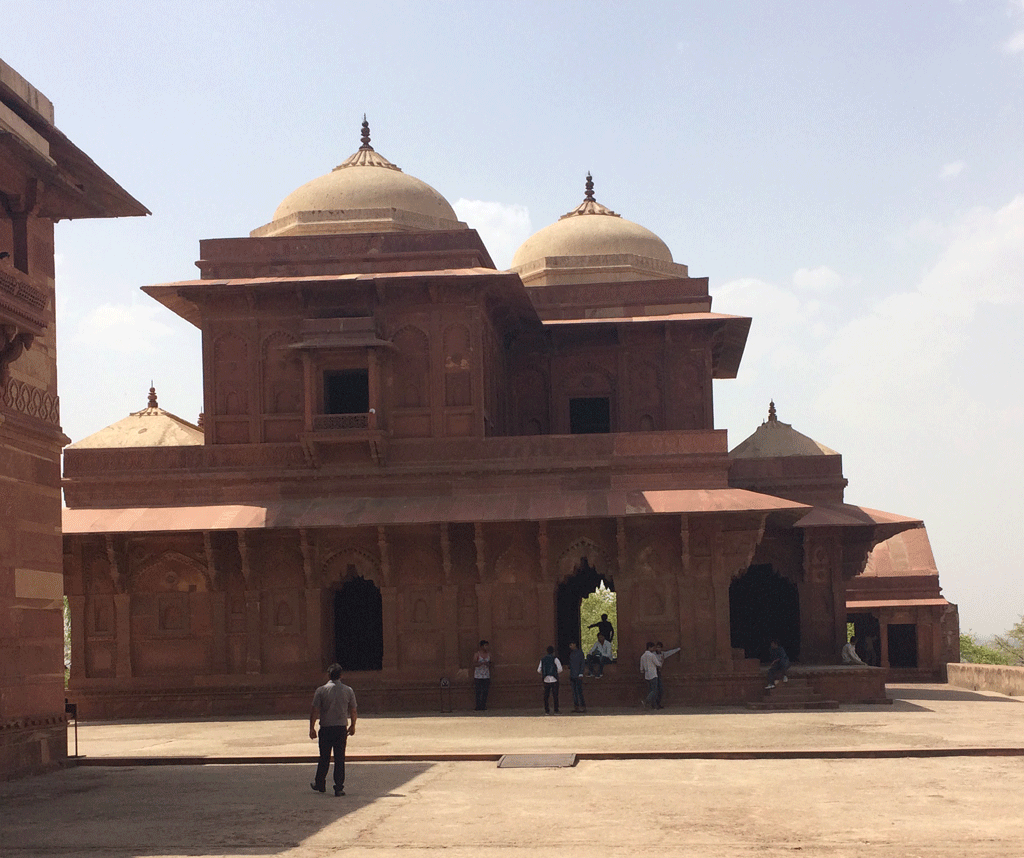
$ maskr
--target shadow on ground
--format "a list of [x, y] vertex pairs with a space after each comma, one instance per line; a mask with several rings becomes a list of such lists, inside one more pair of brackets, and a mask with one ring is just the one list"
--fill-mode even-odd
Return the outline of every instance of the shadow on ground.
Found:
[[344, 816], [377, 801], [404, 798], [409, 783], [432, 768], [428, 763], [349, 763], [345, 797], [311, 791], [312, 765], [210, 765], [190, 768], [184, 790], [182, 777], [170, 778], [166, 769], [133, 766], [118, 770], [81, 768], [0, 784], [0, 855], [18, 854], [131, 856], [182, 855], [274, 855], [293, 848]]

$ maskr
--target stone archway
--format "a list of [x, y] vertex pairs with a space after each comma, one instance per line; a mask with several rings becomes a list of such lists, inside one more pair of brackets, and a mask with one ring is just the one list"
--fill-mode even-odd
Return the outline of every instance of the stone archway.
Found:
[[599, 570], [587, 555], [579, 557], [570, 574], [559, 583], [556, 593], [556, 621], [557, 641], [556, 646], [560, 659], [568, 659], [570, 641], [580, 645], [581, 626], [580, 615], [581, 603], [603, 583], [608, 589], [614, 592], [614, 583], [606, 571]]
[[800, 611], [798, 590], [796, 585], [782, 576], [769, 564], [750, 566], [743, 574], [732, 581], [729, 592], [731, 647], [744, 650], [746, 658], [767, 659], [770, 642], [773, 638], [778, 640], [792, 660], [798, 659], [800, 650]]

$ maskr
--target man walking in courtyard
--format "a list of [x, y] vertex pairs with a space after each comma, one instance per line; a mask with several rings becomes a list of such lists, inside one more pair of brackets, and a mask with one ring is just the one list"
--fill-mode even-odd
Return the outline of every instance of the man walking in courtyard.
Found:
[[478, 650], [473, 657], [475, 693], [476, 699], [475, 711], [486, 711], [489, 688], [491, 680], [491, 655], [489, 651], [489, 642], [481, 639]]
[[586, 707], [583, 690], [583, 679], [585, 662], [583, 654], [574, 640], [569, 643], [570, 650], [569, 661], [569, 676], [573, 694], [574, 713], [586, 713]]
[[645, 708], [652, 709], [656, 707], [658, 698], [658, 662], [655, 650], [655, 643], [648, 640], [645, 651], [640, 658], [640, 671], [643, 678], [648, 684], [647, 696], [641, 698], [641, 702]]
[[[313, 790], [322, 793], [326, 792], [326, 778], [333, 752], [334, 759], [334, 796], [344, 796], [346, 743], [348, 736], [354, 735], [357, 718], [357, 708], [355, 695], [352, 689], [340, 681], [342, 667], [337, 662], [328, 668], [329, 681], [315, 691], [310, 716], [309, 739], [319, 739], [319, 760], [314, 781], [310, 785]], [[319, 737], [316, 730], [317, 718], [320, 722]]]

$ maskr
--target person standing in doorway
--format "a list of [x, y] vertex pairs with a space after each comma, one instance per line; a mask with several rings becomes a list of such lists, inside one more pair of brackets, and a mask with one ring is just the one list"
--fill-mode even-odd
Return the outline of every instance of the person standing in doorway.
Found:
[[[319, 740], [319, 759], [314, 781], [310, 785], [313, 790], [322, 793], [326, 792], [326, 778], [333, 752], [334, 758], [334, 796], [345, 796], [344, 786], [345, 778], [345, 758], [347, 737], [354, 735], [357, 718], [357, 706], [354, 690], [340, 681], [342, 669], [336, 662], [328, 668], [329, 681], [315, 691], [310, 715], [309, 732], [310, 739]], [[320, 723], [319, 735], [315, 727], [318, 718]]]
[[489, 642], [485, 640], [480, 640], [478, 649], [473, 658], [475, 694], [476, 700], [475, 711], [483, 711], [487, 710], [487, 701], [491, 679], [491, 655], [489, 651]]
[[585, 664], [584, 656], [575, 641], [571, 641], [569, 645], [570, 650], [569, 661], [569, 676], [573, 694], [574, 713], [586, 713], [586, 707], [583, 690], [583, 679]]
[[601, 619], [597, 622], [588, 626], [588, 629], [597, 628], [599, 633], [604, 635], [605, 640], [610, 644], [614, 637], [614, 629], [612, 624], [608, 619], [608, 614], [602, 614]]
[[541, 659], [536, 671], [542, 675], [544, 688], [544, 708], [546, 714], [550, 714], [549, 698], [553, 697], [554, 714], [559, 714], [559, 691], [558, 676], [563, 669], [560, 660], [554, 655], [555, 651], [553, 646], [548, 646], [546, 654]]

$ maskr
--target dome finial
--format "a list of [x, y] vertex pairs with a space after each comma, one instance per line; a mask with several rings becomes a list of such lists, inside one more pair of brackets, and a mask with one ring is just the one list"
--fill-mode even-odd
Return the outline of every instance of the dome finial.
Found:
[[586, 179], [586, 184], [585, 199], [591, 202], [595, 202], [594, 189], [594, 183], [590, 171], [588, 171]]
[[769, 407], [768, 422], [773, 423], [777, 422], [777, 415], [775, 403], [771, 399]]
[[147, 408], [158, 408], [157, 396], [156, 393], [154, 385], [153, 387], [153, 382], [151, 379], [151, 386], [149, 390]]
[[361, 128], [361, 144], [360, 149], [373, 151], [373, 148], [370, 144], [370, 131], [365, 112]]

